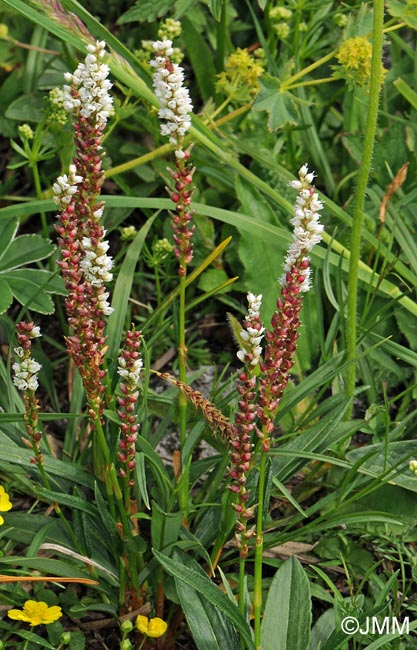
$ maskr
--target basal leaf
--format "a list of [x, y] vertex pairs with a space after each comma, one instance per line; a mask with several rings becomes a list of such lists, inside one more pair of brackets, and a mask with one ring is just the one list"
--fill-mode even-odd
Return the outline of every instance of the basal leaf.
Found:
[[256, 98], [253, 104], [253, 109], [259, 111], [267, 111], [269, 115], [268, 124], [268, 128], [272, 131], [276, 130], [288, 124], [296, 126], [299, 120], [299, 113], [296, 98], [290, 92], [281, 90], [281, 81], [274, 77], [264, 77], [260, 79], [261, 89]]
[[309, 647], [311, 620], [312, 620], [310, 591], [308, 578], [300, 562], [293, 556], [284, 563], [274, 576], [268, 594], [261, 628], [262, 650], [304, 650]]
[[0, 260], [0, 270], [13, 269], [48, 257], [54, 252], [54, 245], [49, 241], [38, 235], [35, 234], [31, 235], [22, 235], [14, 239], [3, 256]]
[[210, 603], [226, 616], [236, 627], [249, 650], [254, 650], [254, 646], [248, 625], [242, 615], [238, 608], [206, 575], [177, 561], [154, 549], [153, 550], [154, 555], [166, 571], [175, 578], [183, 581], [185, 584], [190, 586], [200, 594]]
[[[181, 580], [175, 577], [175, 583], [181, 606], [186, 617], [189, 627], [198, 650], [240, 650], [241, 646], [236, 630], [227, 617], [223, 616], [218, 610], [192, 587], [186, 584]], [[204, 576], [204, 571], [193, 558], [175, 549], [174, 558]]]

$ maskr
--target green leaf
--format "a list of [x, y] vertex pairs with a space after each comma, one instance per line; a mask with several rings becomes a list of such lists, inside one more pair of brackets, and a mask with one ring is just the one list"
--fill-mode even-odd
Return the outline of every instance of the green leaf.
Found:
[[[242, 231], [239, 246], [239, 257], [245, 269], [244, 279], [246, 288], [256, 294], [262, 294], [262, 303], [261, 312], [263, 321], [268, 325], [275, 310], [280, 287], [277, 279], [282, 273], [282, 265], [288, 243], [284, 240], [276, 240], [271, 238], [255, 237], [250, 232]], [[273, 211], [257, 189], [244, 182], [241, 178], [237, 176], [236, 185], [236, 193], [241, 203], [243, 213], [252, 215], [253, 223], [255, 229], [263, 223], [272, 225], [276, 221]]]
[[408, 343], [413, 351], [417, 351], [417, 323], [415, 319], [410, 319], [405, 310], [398, 308], [395, 311], [395, 317], [397, 321], [398, 326], [406, 338]]
[[28, 641], [48, 650], [54, 650], [54, 646], [53, 646], [47, 641], [36, 634], [25, 630], [14, 630], [14, 634]]
[[222, 2], [224, 2], [227, 0], [209, 0], [208, 6], [211, 13], [215, 20], [219, 22], [221, 17], [222, 6]]
[[0, 256], [0, 260], [4, 255], [15, 236], [19, 225], [19, 220], [13, 217], [11, 218], [5, 218], [0, 220], [0, 239], [1, 245]]
[[390, 15], [403, 21], [410, 27], [417, 30], [417, 16], [416, 7], [415, 3], [411, 2], [404, 2], [404, 0], [387, 0], [386, 4], [388, 12], [390, 13]]
[[118, 549], [120, 546], [120, 536], [117, 532], [116, 525], [109, 511], [108, 505], [102, 495], [100, 489], [95, 481], [94, 491], [95, 495], [95, 499], [97, 506], [99, 512], [104, 526], [107, 532], [107, 536], [110, 542], [113, 549]]
[[214, 95], [214, 88], [215, 70], [213, 60], [213, 54], [210, 50], [205, 41], [201, 35], [194, 26], [193, 22], [186, 16], [182, 18], [183, 33], [183, 37], [193, 68], [202, 97], [204, 102]]
[[[417, 94], [402, 78], [398, 78], [397, 80], [393, 82], [398, 91], [406, 98], [413, 108], [417, 110]], [[416, 21], [417, 23], [417, 18]]]
[[249, 627], [237, 606], [204, 574], [204, 575], [192, 568], [188, 567], [158, 551], [153, 549], [154, 555], [166, 571], [175, 578], [180, 580], [194, 589], [226, 616], [236, 627], [249, 650], [254, 650], [254, 646]]
[[129, 247], [119, 272], [115, 285], [113, 293], [112, 304], [114, 311], [109, 318], [108, 327], [108, 338], [109, 358], [116, 361], [126, 317], [128, 302], [130, 297], [134, 274], [139, 256], [147, 235], [158, 213], [155, 213], [142, 227]]
[[45, 314], [51, 314], [54, 310], [54, 305], [52, 300], [49, 295], [45, 292], [35, 283], [19, 278], [10, 279], [10, 287], [13, 294], [18, 301], [24, 306], [40, 313]]
[[[240, 650], [241, 646], [236, 630], [227, 617], [223, 616], [217, 609], [192, 587], [175, 577], [175, 583], [181, 606], [198, 650]], [[198, 563], [192, 558], [175, 548], [173, 558], [204, 577], [205, 573]]]
[[117, 24], [122, 25], [131, 22], [142, 22], [146, 21], [151, 22], [158, 18], [160, 18], [164, 15], [171, 9], [173, 4], [172, 0], [139, 0], [136, 4], [127, 11], [118, 19]]
[[[298, 560], [293, 556], [284, 563], [274, 576], [268, 594], [261, 628], [262, 650], [304, 650], [309, 647], [312, 615], [309, 581], [303, 568]], [[279, 620], [276, 619], [279, 612]]]
[[66, 293], [65, 284], [62, 276], [45, 269], [40, 269], [27, 268], [23, 269], [16, 269], [9, 271], [0, 272], [0, 277], [6, 279], [11, 283], [15, 280], [29, 281], [36, 285], [43, 291], [54, 294], [65, 295]]
[[[307, 462], [303, 457], [303, 451], [311, 453], [316, 452], [320, 453], [336, 442], [345, 439], [354, 433], [360, 426], [358, 422], [341, 422], [350, 401], [342, 397], [336, 408], [332, 410], [311, 427], [300, 433], [286, 444], [281, 445], [279, 448], [270, 450], [272, 455], [277, 454], [273, 461], [273, 474], [283, 483], [287, 480], [303, 467]], [[279, 455], [285, 453], [284, 457]]]
[[32, 122], [39, 123], [44, 119], [45, 113], [45, 102], [41, 93], [31, 93], [20, 96], [10, 104], [5, 113], [6, 118], [26, 122]]
[[12, 302], [13, 298], [12, 292], [8, 283], [5, 279], [0, 278], [0, 314], [4, 314], [10, 306]]
[[257, 111], [267, 111], [269, 115], [268, 124], [268, 128], [272, 131], [276, 130], [289, 124], [295, 126], [299, 123], [299, 115], [296, 97], [287, 91], [282, 91], [281, 86], [281, 81], [274, 77], [264, 77], [259, 80], [261, 88], [253, 104], [253, 109]]
[[54, 250], [54, 245], [39, 235], [34, 234], [32, 235], [22, 235], [14, 239], [3, 256], [0, 260], [0, 270], [11, 269], [43, 259], [50, 256]]

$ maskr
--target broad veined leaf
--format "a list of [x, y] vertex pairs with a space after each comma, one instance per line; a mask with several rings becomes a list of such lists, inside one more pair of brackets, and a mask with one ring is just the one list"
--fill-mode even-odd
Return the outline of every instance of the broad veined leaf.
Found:
[[35, 262], [48, 257], [52, 254], [55, 248], [53, 244], [39, 235], [34, 234], [32, 235], [21, 235], [14, 239], [8, 247], [6, 252], [0, 260], [0, 270], [13, 269], [29, 263]]
[[54, 309], [54, 305], [50, 295], [43, 291], [37, 284], [21, 278], [15, 278], [8, 283], [15, 298], [24, 306], [40, 313], [45, 314], [53, 313]]
[[226, 616], [236, 627], [249, 650], [254, 650], [254, 646], [249, 627], [237, 606], [205, 575], [201, 575], [198, 571], [186, 566], [179, 562], [154, 549], [153, 550], [154, 555], [166, 571], [175, 578], [181, 580], [194, 589]]
[[13, 101], [7, 109], [5, 114], [6, 118], [16, 120], [27, 122], [41, 122], [45, 115], [45, 105], [44, 96], [40, 93], [30, 93], [18, 97], [17, 99]]
[[309, 581], [303, 567], [293, 555], [289, 560], [284, 563], [274, 576], [268, 594], [261, 628], [262, 650], [304, 650], [309, 647], [312, 615]]
[[260, 81], [261, 88], [253, 104], [253, 109], [257, 111], [267, 111], [269, 115], [268, 124], [268, 128], [273, 131], [288, 124], [296, 126], [299, 120], [299, 113], [297, 103], [297, 98], [288, 91], [283, 91], [281, 87], [281, 81], [275, 77], [262, 77]]
[[[198, 650], [240, 650], [241, 647], [236, 629], [226, 617], [191, 586], [175, 577], [175, 583], [180, 602]], [[198, 563], [192, 558], [176, 549], [173, 556], [177, 560], [199, 573], [204, 577], [205, 573]]]
[[62, 295], [66, 294], [65, 284], [63, 279], [61, 276], [44, 269], [24, 268], [26, 269], [15, 269], [8, 271], [0, 272], [0, 279], [5, 279], [12, 285], [14, 280], [28, 281], [34, 283], [38, 288], [47, 293], [50, 293]]

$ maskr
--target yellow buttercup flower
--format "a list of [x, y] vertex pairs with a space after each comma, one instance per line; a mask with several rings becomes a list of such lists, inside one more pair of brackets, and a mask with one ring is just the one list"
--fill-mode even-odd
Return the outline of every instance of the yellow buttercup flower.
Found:
[[24, 603], [23, 610], [13, 609], [9, 610], [8, 617], [14, 620], [20, 620], [28, 623], [32, 626], [43, 624], [47, 625], [56, 621], [62, 616], [62, 611], [60, 607], [54, 606], [49, 607], [46, 602], [40, 601], [29, 600]]
[[157, 617], [150, 619], [143, 615], [139, 615], [136, 620], [136, 628], [144, 635], [153, 638], [158, 638], [162, 636], [166, 631], [168, 627], [167, 623], [162, 619]]
[[[0, 512], [8, 512], [12, 507], [12, 505], [10, 501], [9, 496], [5, 491], [4, 487], [0, 485]], [[4, 525], [4, 519], [0, 514], [0, 525]]]

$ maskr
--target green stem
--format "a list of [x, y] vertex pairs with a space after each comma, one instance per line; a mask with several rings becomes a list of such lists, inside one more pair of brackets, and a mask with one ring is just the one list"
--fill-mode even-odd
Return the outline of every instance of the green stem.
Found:
[[[242, 614], [245, 618], [245, 561], [245, 557], [240, 556], [239, 563], [239, 607]], [[245, 650], [245, 643], [242, 637], [240, 640], [241, 644], [241, 650]], [[245, 543], [247, 541], [242, 539], [242, 543]]]
[[287, 87], [287, 91], [291, 91], [297, 88], [309, 86], [313, 85], [314, 86], [321, 84], [328, 83], [336, 81], [336, 77], [326, 77], [328, 78], [314, 79], [293, 84]]
[[[179, 397], [179, 413], [180, 435], [181, 463], [181, 484], [179, 497], [181, 510], [186, 514], [188, 510], [189, 491], [188, 488], [189, 483], [188, 476], [188, 471], [184, 462], [183, 455], [183, 451], [186, 441], [187, 409], [187, 399], [184, 393], [180, 390]], [[185, 337], [185, 303], [186, 281], [186, 265], [180, 260], [180, 265], [184, 270], [184, 275], [180, 275], [179, 288], [179, 344], [178, 348], [179, 376], [180, 381], [186, 384], [187, 379], [186, 374], [187, 352]]]
[[267, 457], [265, 452], [261, 452], [261, 457], [259, 470], [258, 499], [256, 529], [255, 558], [254, 573], [254, 593], [253, 597], [254, 619], [255, 645], [256, 650], [261, 650], [261, 621], [262, 599], [262, 574], [263, 552], [263, 523], [264, 501], [266, 470], [266, 463]]
[[328, 61], [335, 57], [337, 50], [337, 48], [328, 54], [322, 57], [318, 60], [314, 62], [310, 65], [291, 76], [282, 83], [282, 90], [288, 90], [290, 86], [292, 86], [293, 82], [305, 76]]
[[[36, 196], [40, 201], [42, 198], [42, 191], [38, 166], [36, 160], [33, 160], [31, 166], [33, 172], [33, 176]], [[42, 228], [43, 235], [47, 240], [49, 236], [48, 225], [45, 212], [40, 212]]]
[[346, 374], [346, 395], [351, 398], [354, 394], [356, 378], [356, 366], [357, 306], [358, 268], [360, 256], [361, 234], [364, 213], [363, 212], [372, 156], [377, 123], [379, 97], [382, 78], [381, 63], [382, 53], [384, 4], [383, 0], [374, 0], [373, 36], [370, 85], [370, 93], [364, 139], [363, 153], [358, 177], [354, 208], [351, 238], [348, 283], [347, 313], [346, 324], [346, 342], [347, 358], [350, 362]]

